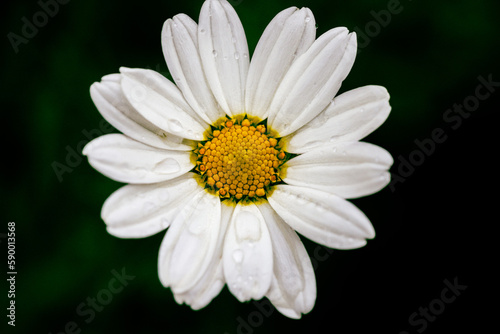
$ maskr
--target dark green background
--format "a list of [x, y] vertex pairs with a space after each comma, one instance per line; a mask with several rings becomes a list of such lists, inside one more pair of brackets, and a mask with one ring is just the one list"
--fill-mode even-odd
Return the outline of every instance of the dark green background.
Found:
[[[6, 326], [7, 282], [2, 280], [1, 326], [9, 333], [60, 333], [68, 322], [74, 321], [82, 333], [307, 333], [399, 333], [405, 330], [413, 334], [424, 327], [410, 325], [408, 317], [440, 296], [446, 279], [468, 286], [466, 290], [424, 329], [424, 333], [453, 333], [468, 326], [483, 333], [494, 312], [484, 301], [497, 302], [492, 296], [498, 284], [487, 271], [499, 264], [489, 249], [498, 216], [492, 214], [498, 196], [495, 191], [498, 149], [494, 146], [500, 93], [496, 91], [454, 130], [443, 118], [446, 110], [474, 95], [480, 76], [500, 82], [499, 56], [500, 6], [499, 1], [400, 1], [401, 12], [390, 17], [390, 23], [366, 41], [341, 92], [371, 83], [386, 86], [391, 95], [392, 112], [387, 122], [365, 140], [389, 149], [396, 161], [391, 171], [398, 175], [401, 162], [418, 149], [414, 141], [428, 139], [435, 128], [441, 128], [447, 139], [392, 191], [388, 187], [375, 195], [353, 201], [369, 216], [377, 232], [377, 237], [360, 250], [336, 251], [326, 258], [324, 249], [305, 240], [310, 256], [320, 255], [317, 268], [318, 297], [314, 310], [297, 322], [275, 312], [256, 327], [242, 329], [240, 319], [260, 321], [255, 304], [241, 304], [225, 289], [210, 305], [199, 312], [176, 304], [169, 289], [163, 289], [157, 277], [157, 252], [164, 233], [140, 240], [122, 240], [107, 234], [99, 213], [104, 200], [121, 185], [92, 170], [78, 149], [81, 143], [108, 130], [100, 128], [101, 117], [89, 97], [89, 86], [104, 75], [117, 72], [119, 66], [151, 68], [169, 76], [161, 51], [160, 32], [164, 20], [182, 12], [197, 20], [202, 1], [122, 1], [72, 0], [59, 7], [58, 13], [16, 52], [7, 38], [9, 33], [22, 34], [23, 16], [29, 20], [42, 9], [36, 1], [20, 1], [2, 5], [2, 85], [0, 90], [3, 116], [2, 209], [1, 233], [6, 233], [7, 222], [16, 221], [16, 329]], [[346, 26], [351, 30], [366, 31], [366, 24], [376, 21], [373, 13], [386, 9], [390, 1], [264, 0], [233, 1], [246, 30], [251, 52], [264, 28], [277, 12], [289, 6], [309, 6], [315, 15], [318, 35], [336, 26]], [[114, 269], [136, 277], [87, 324], [88, 316], [77, 315], [76, 308], [108, 286]], [[67, 164], [68, 149], [78, 151], [73, 158], [74, 167], [59, 182], [52, 163]], [[6, 238], [1, 238], [1, 267], [6, 272]]]

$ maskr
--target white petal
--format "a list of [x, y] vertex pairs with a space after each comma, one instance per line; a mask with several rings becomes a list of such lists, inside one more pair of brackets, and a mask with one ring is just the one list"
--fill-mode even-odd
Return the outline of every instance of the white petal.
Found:
[[124, 94], [131, 105], [147, 120], [161, 129], [167, 132], [180, 137], [195, 140], [204, 140], [203, 133], [208, 128], [208, 124], [201, 120], [197, 115], [185, 101], [182, 94], [174, 84], [158, 73], [150, 70], [121, 68], [120, 70], [123, 76], [121, 83]]
[[266, 296], [271, 302], [276, 309], [281, 313], [287, 317], [293, 319], [301, 319], [302, 314], [294, 309], [292, 305], [284, 298], [283, 293], [278, 282], [276, 277], [274, 276], [269, 290]]
[[216, 101], [208, 85], [203, 69], [198, 50], [198, 28], [196, 23], [185, 14], [180, 14], [165, 22], [162, 32], [162, 46], [164, 55], [169, 69], [177, 85], [182, 92], [186, 100], [197, 114], [208, 123], [212, 123], [225, 115]]
[[268, 200], [275, 211], [281, 216], [283, 220], [299, 233], [319, 244], [338, 249], [350, 249], [366, 245], [366, 238], [373, 238], [375, 233], [371, 224], [366, 216], [356, 207], [351, 203], [335, 195], [313, 189], [288, 185], [277, 185]]
[[357, 46], [355, 33], [348, 34], [347, 28], [335, 28], [320, 36], [307, 51], [294, 62], [283, 79], [270, 106], [268, 124], [283, 137], [295, 131], [315, 117], [331, 102], [351, 68], [354, 62]]
[[249, 63], [249, 53], [245, 34], [241, 23], [233, 7], [225, 0], [206, 0], [201, 10], [198, 29], [198, 36], [200, 56], [203, 64], [205, 74], [214, 95], [220, 105], [229, 116], [245, 113], [244, 96]]
[[391, 108], [389, 104], [389, 95], [386, 89], [380, 86], [365, 86], [344, 93], [335, 98], [329, 106], [310, 122], [292, 134], [282, 139], [282, 143], [285, 144], [287, 151], [293, 153], [301, 153], [306, 152], [318, 146], [345, 141], [356, 141], [365, 137], [381, 125], [387, 118], [390, 112]]
[[299, 316], [303, 313], [307, 313], [311, 311], [314, 305], [316, 298], [316, 284], [314, 272], [310, 259], [304, 246], [295, 231], [280, 218], [273, 208], [267, 204], [263, 204], [258, 206], [263, 215], [268, 227], [271, 238], [274, 256], [273, 258], [274, 266], [274, 282], [267, 296], [276, 307], [281, 307], [280, 312], [284, 313], [286, 309], [290, 309], [294, 311], [293, 313]]
[[[222, 244], [216, 251], [212, 259], [212, 261], [203, 275], [193, 288], [183, 293], [174, 293], [174, 297], [179, 304], [186, 303], [196, 310], [203, 308], [214, 298], [219, 294], [223, 287], [225, 282], [224, 278], [222, 261], [221, 257], [222, 253]], [[218, 244], [223, 242], [226, 230], [232, 215], [234, 208], [225, 205], [221, 205], [222, 212], [221, 217], [221, 228], [220, 230]]]
[[212, 262], [214, 255], [221, 247], [222, 240], [220, 236], [223, 232], [221, 228], [221, 204], [219, 198], [205, 191], [201, 191], [190, 199], [189, 203], [181, 209], [168, 231], [161, 245], [158, 264], [160, 280], [165, 287], [170, 286], [175, 294], [186, 292], [194, 286], [200, 279]]
[[191, 150], [192, 148], [185, 139], [166, 133], [140, 115], [130, 104], [125, 97], [121, 88], [121, 74], [114, 74], [103, 77], [101, 82], [97, 82], [92, 85], [90, 89], [90, 93], [93, 101], [101, 114], [111, 125], [129, 137], [146, 144], [160, 148], [178, 150]]
[[220, 257], [217, 262], [210, 264], [214, 268], [209, 268], [194, 287], [185, 292], [179, 293], [174, 292], [174, 297], [177, 303], [180, 304], [187, 303], [185, 304], [190, 305], [193, 310], [198, 310], [208, 305], [221, 291], [225, 285], [224, 281], [223, 266]]
[[182, 206], [199, 191], [204, 191], [193, 177], [193, 174], [189, 173], [171, 180], [160, 183], [144, 185], [127, 185], [114, 192], [105, 202], [101, 212], [101, 216], [107, 226], [108, 233], [121, 238], [140, 238], [149, 236], [167, 228], [173, 220]]
[[266, 223], [262, 215], [255, 204], [244, 205], [238, 204], [235, 209], [229, 226], [226, 235], [223, 252], [223, 258], [224, 274], [230, 291], [241, 302], [253, 299], [257, 300], [262, 298], [268, 290], [270, 285], [273, 274], [273, 252], [270, 238]]
[[344, 198], [354, 198], [375, 193], [385, 187], [390, 182], [390, 175], [388, 171], [393, 162], [391, 155], [385, 150], [375, 145], [362, 142], [342, 142], [335, 144], [325, 145], [295, 157], [288, 161], [284, 181], [289, 184], [308, 187], [332, 193]]
[[251, 114], [259, 117], [263, 119], [267, 118], [269, 106], [280, 83], [294, 60], [305, 52], [311, 45], [315, 39], [316, 28], [313, 13], [307, 8], [303, 8], [299, 10], [295, 7], [291, 7], [280, 12], [269, 24], [261, 37], [253, 55], [248, 74], [246, 94], [246, 110]]
[[190, 152], [182, 151], [170, 151], [157, 148], [146, 145], [131, 139], [121, 134], [109, 134], [97, 138], [88, 143], [83, 150], [83, 154], [87, 156], [90, 164], [100, 172], [110, 178], [119, 182], [130, 183], [153, 183], [160, 182], [172, 179], [190, 171], [194, 166], [190, 159]]

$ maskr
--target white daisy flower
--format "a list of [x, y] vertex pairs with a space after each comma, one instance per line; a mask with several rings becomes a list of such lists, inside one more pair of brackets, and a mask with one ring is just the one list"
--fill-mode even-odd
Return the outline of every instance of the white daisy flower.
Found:
[[279, 13], [270, 23], [262, 35], [251, 61], [243, 27], [235, 11], [226, 0], [207, 0], [202, 7], [198, 24], [183, 13], [165, 22], [162, 32], [162, 48], [175, 84], [152, 70], [121, 68], [120, 73], [106, 76], [91, 86], [91, 96], [102, 116], [123, 134], [108, 134], [93, 140], [83, 149], [91, 165], [103, 174], [119, 182], [129, 183], [111, 195], [103, 205], [102, 217], [110, 234], [123, 238], [140, 238], [150, 236], [168, 228], [159, 253], [158, 267], [161, 284], [172, 289], [176, 302], [189, 304], [194, 310], [204, 307], [227, 285], [232, 294], [241, 302], [267, 297], [282, 314], [297, 319], [313, 308], [316, 297], [315, 275], [308, 255], [296, 232], [320, 244], [337, 249], [359, 248], [375, 236], [374, 229], [365, 215], [346, 199], [372, 194], [386, 186], [391, 178], [388, 170], [393, 162], [391, 155], [380, 147], [359, 141], [383, 123], [390, 113], [389, 96], [385, 88], [378, 86], [365, 86], [334, 97], [353, 64], [357, 50], [356, 35], [343, 27], [330, 30], [316, 39], [315, 19], [309, 9], [288, 8]]

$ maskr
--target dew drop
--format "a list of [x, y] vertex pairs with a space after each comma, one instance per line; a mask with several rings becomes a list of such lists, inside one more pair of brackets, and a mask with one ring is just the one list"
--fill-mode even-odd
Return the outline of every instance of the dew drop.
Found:
[[176, 173], [180, 171], [180, 167], [179, 163], [175, 160], [171, 158], [166, 158], [155, 165], [154, 170], [156, 172], [162, 174], [171, 174]]
[[244, 53], [243, 56], [243, 58], [248, 58], [248, 54], [246, 53]]
[[299, 195], [298, 196], [297, 194], [296, 199], [297, 204], [299, 204], [303, 205], [307, 203], [307, 201], [303, 196]]
[[242, 211], [237, 215], [236, 226], [236, 235], [239, 240], [256, 241], [260, 239], [261, 235], [260, 222], [258, 218], [252, 213], [247, 211]]
[[183, 129], [182, 125], [178, 120], [172, 119], [170, 120], [169, 121], [169, 126], [171, 131], [178, 133], [183, 131]]
[[207, 227], [207, 220], [203, 219], [199, 219], [192, 221], [189, 226], [189, 231], [193, 234], [198, 235], [205, 231]]
[[217, 57], [218, 54], [216, 50], [213, 50], [212, 53], [214, 57]]
[[308, 16], [306, 16], [305, 21], [306, 23], [311, 21], [311, 18]]
[[205, 29], [201, 29], [200, 32], [202, 34], [203, 34], [207, 31]]
[[242, 263], [244, 255], [242, 251], [238, 249], [234, 251], [232, 255], [233, 256], [233, 260], [237, 263]]
[[237, 51], [234, 55], [235, 59], [238, 60], [239, 60], [240, 56], [238, 52]]

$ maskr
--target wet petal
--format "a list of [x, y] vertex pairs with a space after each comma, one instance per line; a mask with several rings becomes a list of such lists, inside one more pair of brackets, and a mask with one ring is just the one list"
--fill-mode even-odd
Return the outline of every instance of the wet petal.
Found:
[[224, 111], [230, 116], [245, 113], [245, 89], [249, 63], [249, 53], [245, 34], [240, 20], [232, 6], [225, 0], [206, 0], [201, 10], [198, 29], [199, 50], [205, 74], [213, 94]]
[[375, 233], [369, 220], [360, 210], [351, 203], [335, 195], [310, 188], [287, 185], [277, 185], [268, 200], [270, 204], [286, 223], [299, 233], [319, 244], [338, 249], [347, 249], [358, 248], [366, 244], [366, 238], [373, 238]]
[[191, 170], [194, 166], [191, 160], [191, 153], [183, 151], [175, 151], [160, 149], [146, 145], [131, 139], [121, 134], [109, 134], [97, 138], [88, 143], [83, 150], [83, 154], [87, 156], [90, 164], [100, 172], [110, 178], [119, 182], [130, 183], [153, 183], [160, 182], [172, 179], [186, 173]]
[[261, 299], [269, 289], [273, 273], [273, 252], [270, 238], [266, 223], [262, 215], [255, 204], [244, 205], [238, 204], [235, 209], [230, 223], [227, 232], [224, 244], [223, 257], [224, 274], [230, 291], [236, 298], [242, 302], [252, 299]]

